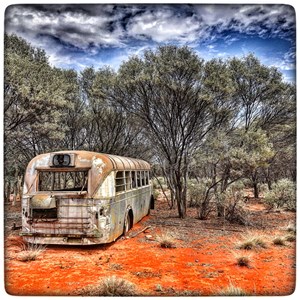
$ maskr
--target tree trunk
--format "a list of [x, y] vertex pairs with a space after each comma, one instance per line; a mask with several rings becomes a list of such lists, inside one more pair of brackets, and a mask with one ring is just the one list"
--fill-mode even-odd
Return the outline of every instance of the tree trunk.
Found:
[[252, 180], [253, 190], [254, 198], [259, 198], [259, 194], [258, 181], [257, 170], [255, 170], [255, 171], [252, 175]]
[[187, 203], [186, 198], [186, 182], [182, 182], [182, 180], [181, 176], [177, 174], [178, 175], [174, 176], [175, 192], [176, 199], [178, 211], [178, 214], [180, 218], [184, 219], [186, 216]]
[[8, 181], [6, 181], [5, 188], [5, 202], [9, 202], [10, 198], [11, 190], [11, 183], [8, 179]]
[[253, 186], [254, 198], [259, 198], [259, 192], [258, 183], [257, 182], [253, 182]]

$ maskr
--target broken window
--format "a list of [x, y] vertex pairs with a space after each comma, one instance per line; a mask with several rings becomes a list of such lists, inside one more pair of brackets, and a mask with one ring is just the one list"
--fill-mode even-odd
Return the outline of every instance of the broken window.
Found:
[[70, 171], [66, 172], [48, 171], [39, 171], [39, 191], [87, 191], [88, 181], [88, 171]]
[[149, 185], [149, 171], [145, 171], [145, 185]]
[[137, 185], [136, 180], [136, 171], [132, 171], [131, 173], [132, 183], [132, 188], [136, 188]]
[[117, 192], [125, 191], [125, 180], [124, 173], [126, 172], [120, 171], [116, 173], [115, 185], [116, 191]]
[[125, 171], [126, 188], [127, 191], [131, 189], [131, 172], [129, 171]]
[[140, 173], [142, 172], [138, 171], [137, 172], [137, 187], [141, 187], [141, 174]]

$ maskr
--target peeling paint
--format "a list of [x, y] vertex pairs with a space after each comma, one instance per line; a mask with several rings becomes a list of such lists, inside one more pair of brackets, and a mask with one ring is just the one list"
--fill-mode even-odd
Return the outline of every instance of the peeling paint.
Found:
[[98, 170], [99, 174], [102, 174], [103, 173], [103, 169], [104, 169], [106, 165], [105, 164], [101, 158], [93, 158], [93, 161], [92, 166]]

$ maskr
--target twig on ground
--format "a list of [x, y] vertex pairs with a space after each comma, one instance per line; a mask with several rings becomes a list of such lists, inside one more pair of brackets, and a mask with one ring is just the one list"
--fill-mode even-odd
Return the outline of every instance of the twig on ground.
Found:
[[131, 238], [137, 237], [136, 236], [150, 228], [152, 227], [150, 226], [148, 226], [146, 227], [145, 228], [141, 230], [136, 233], [134, 233], [128, 236]]

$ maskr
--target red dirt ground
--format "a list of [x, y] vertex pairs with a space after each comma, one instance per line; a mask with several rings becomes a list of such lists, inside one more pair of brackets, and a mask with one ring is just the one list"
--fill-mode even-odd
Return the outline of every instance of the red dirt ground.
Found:
[[[33, 295], [37, 296], [70, 295], [78, 295], [78, 291], [89, 285], [96, 285], [100, 280], [113, 275], [128, 280], [136, 285], [139, 295], [160, 296], [201, 295], [216, 295], [231, 284], [242, 289], [247, 293], [253, 295], [288, 295], [294, 292], [295, 286], [295, 242], [288, 242], [283, 246], [275, 246], [271, 241], [277, 236], [287, 236], [286, 226], [291, 222], [295, 222], [295, 213], [283, 211], [277, 212], [268, 212], [262, 204], [254, 200], [247, 203], [247, 208], [253, 225], [248, 227], [230, 224], [212, 216], [209, 220], [201, 221], [195, 218], [196, 212], [193, 207], [188, 210], [189, 217], [183, 220], [177, 219], [175, 210], [169, 210], [165, 202], [160, 199], [157, 203], [156, 208], [150, 215], [134, 226], [128, 236], [132, 236], [148, 226], [152, 227], [134, 237], [122, 238], [108, 245], [84, 247], [72, 246], [68, 247], [56, 246], [48, 246], [44, 252], [34, 261], [24, 262], [17, 260], [22, 250], [17, 242], [21, 240], [17, 230], [11, 231], [12, 221], [11, 215], [21, 211], [20, 207], [6, 206], [5, 273], [5, 287], [8, 294], [15, 295]], [[244, 234], [262, 235], [267, 243], [267, 248], [258, 250], [238, 250], [235, 243], [242, 240]], [[162, 248], [157, 240], [160, 235], [165, 232], [175, 235], [175, 248]], [[250, 267], [241, 267], [236, 264], [236, 255], [246, 253], [251, 255]]]

